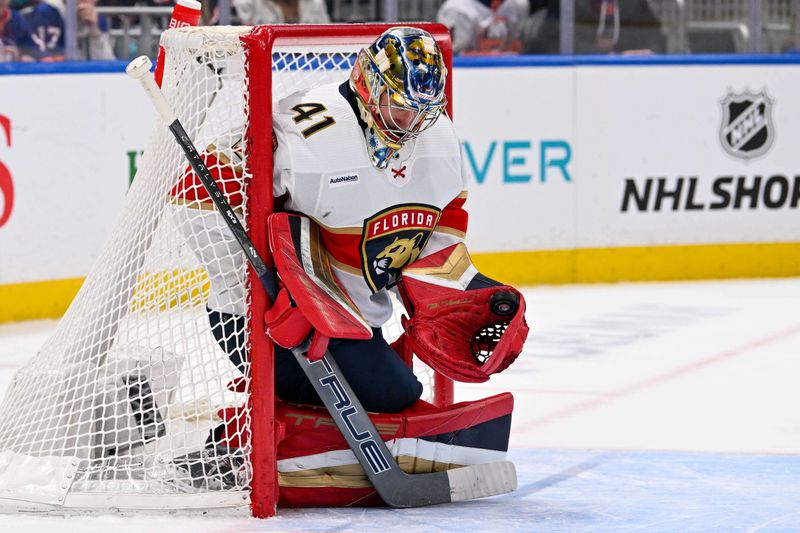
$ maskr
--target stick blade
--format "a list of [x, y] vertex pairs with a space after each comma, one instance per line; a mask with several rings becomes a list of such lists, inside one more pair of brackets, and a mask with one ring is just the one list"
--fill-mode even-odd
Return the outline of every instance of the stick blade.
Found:
[[517, 480], [516, 471], [513, 463], [509, 461], [498, 462], [468, 466], [449, 470], [447, 472], [449, 478], [451, 497], [451, 501], [461, 501], [509, 493], [517, 489]]

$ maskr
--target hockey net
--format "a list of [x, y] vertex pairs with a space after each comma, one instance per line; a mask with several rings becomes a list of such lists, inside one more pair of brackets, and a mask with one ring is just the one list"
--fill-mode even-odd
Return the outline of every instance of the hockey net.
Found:
[[[264, 293], [252, 284], [245, 258], [202, 192], [186, 176], [187, 162], [163, 123], [157, 123], [113, 233], [67, 313], [36, 356], [15, 375], [0, 406], [0, 503], [13, 509], [208, 508], [252, 505], [254, 514], [265, 517], [275, 512], [276, 492], [271, 350], [263, 332]], [[188, 28], [166, 31], [161, 40], [166, 52], [163, 90], [198, 149], [214, 156], [208, 162], [261, 254], [265, 255], [264, 221], [271, 208], [271, 102], [304, 88], [345, 79], [357, 51], [387, 27], [378, 25], [316, 26], [312, 27]], [[453, 400], [447, 382], [423, 367], [418, 373], [426, 388], [426, 399], [444, 404]], [[240, 447], [219, 447], [213, 433], [225, 412], [237, 422]], [[387, 338], [397, 337], [402, 330], [396, 318], [386, 328]], [[432, 27], [437, 37], [445, 35], [437, 25]]]

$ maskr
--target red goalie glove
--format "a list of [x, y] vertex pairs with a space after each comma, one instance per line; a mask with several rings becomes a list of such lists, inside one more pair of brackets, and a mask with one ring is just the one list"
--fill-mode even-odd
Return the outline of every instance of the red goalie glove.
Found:
[[[285, 348], [293, 348], [303, 343], [313, 330], [313, 326], [297, 306], [293, 305], [287, 290], [282, 287], [273, 305], [265, 314], [265, 322], [267, 329], [267, 333], [274, 342]], [[324, 356], [328, 346], [329, 338], [318, 331], [315, 331], [307, 355], [310, 360], [315, 361], [320, 359]]]
[[414, 263], [406, 268], [398, 285], [411, 318], [404, 321], [406, 340], [420, 359], [440, 373], [457, 381], [472, 382], [484, 382], [494, 373], [504, 370], [517, 358], [521, 351], [529, 330], [524, 318], [525, 302], [520, 292], [510, 286], [500, 285], [479, 274], [470, 261], [464, 244], [455, 245]]

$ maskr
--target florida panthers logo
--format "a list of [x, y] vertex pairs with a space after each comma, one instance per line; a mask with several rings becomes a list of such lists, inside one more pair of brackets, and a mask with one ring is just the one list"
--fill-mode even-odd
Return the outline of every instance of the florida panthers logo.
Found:
[[423, 236], [423, 232], [419, 232], [412, 239], [395, 237], [394, 242], [377, 255], [373, 263], [374, 268], [377, 273], [381, 274], [393, 271], [397, 271], [404, 266], [413, 262], [420, 255]]
[[373, 292], [394, 284], [402, 268], [413, 262], [418, 258], [439, 218], [440, 210], [432, 206], [420, 205], [402, 205], [382, 211], [365, 221], [361, 246], [364, 277]]

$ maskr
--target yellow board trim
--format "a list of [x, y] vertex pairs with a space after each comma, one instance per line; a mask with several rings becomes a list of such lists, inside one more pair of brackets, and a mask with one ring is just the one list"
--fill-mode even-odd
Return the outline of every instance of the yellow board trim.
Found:
[[704, 279], [785, 277], [800, 276], [800, 242], [786, 243], [756, 243], [644, 247], [589, 248], [562, 250], [491, 253], [472, 253], [473, 263], [480, 272], [492, 278], [514, 285], [617, 282], [624, 281], [666, 281]]
[[139, 275], [136, 287], [131, 298], [130, 307], [132, 311], [148, 311], [165, 310], [181, 306], [196, 306], [204, 304], [207, 300], [210, 289], [210, 283], [205, 269], [192, 269], [150, 272]]
[[[82, 285], [85, 278], [0, 285], [0, 323], [7, 322], [60, 317], [64, 314]], [[202, 305], [207, 299], [210, 287], [205, 269], [176, 270], [140, 274], [130, 301], [130, 310], [135, 311], [146, 311], [164, 310], [180, 306]]]
[[18, 321], [52, 318], [57, 318], [63, 315], [82, 285], [85, 278], [70, 278], [70, 279], [30, 282], [11, 284], [0, 284], [0, 323]]
[[[776, 277], [800, 276], [800, 242], [783, 243], [763, 243], [603, 248], [589, 248], [568, 250], [532, 251], [472, 254], [473, 262], [481, 273], [515, 286], [545, 284], [590, 283], [629, 281], [672, 281], [677, 280]], [[83, 282], [83, 277], [58, 280], [0, 285], [0, 323], [6, 322], [60, 317], [64, 313]], [[190, 291], [189, 299], [194, 300], [203, 297], [208, 288], [200, 272], [190, 272], [183, 276], [173, 273], [162, 278], [157, 275], [145, 280], [140, 279], [139, 289], [147, 286], [159, 288], [154, 293], [170, 292], [176, 287], [199, 286], [199, 290]], [[152, 305], [151, 301], [138, 304]]]

